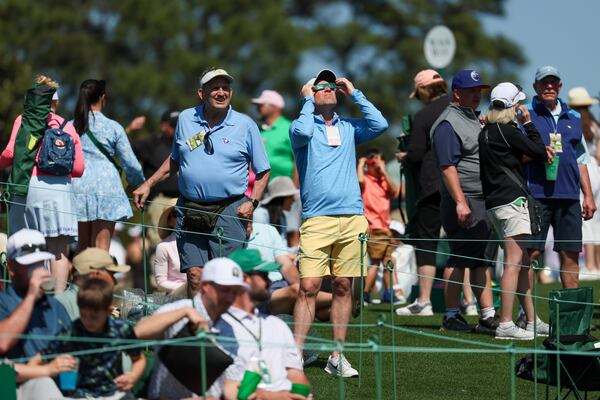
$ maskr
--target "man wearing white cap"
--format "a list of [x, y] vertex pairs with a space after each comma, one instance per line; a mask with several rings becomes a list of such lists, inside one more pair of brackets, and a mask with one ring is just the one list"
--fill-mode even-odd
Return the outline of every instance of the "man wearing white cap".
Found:
[[[334, 339], [344, 343], [352, 306], [352, 278], [361, 276], [361, 244], [358, 239], [359, 234], [367, 232], [368, 224], [364, 212], [355, 164], [356, 160], [355, 146], [373, 139], [382, 134], [388, 127], [387, 121], [378, 109], [346, 78], [338, 78], [332, 70], [322, 70], [302, 87], [303, 104], [299, 117], [293, 121], [290, 131], [290, 136], [300, 179], [303, 224], [301, 228], [300, 251], [300, 293], [294, 312], [296, 341], [301, 349], [315, 314], [316, 297], [319, 292], [323, 278], [332, 276], [333, 299], [331, 309]], [[358, 372], [341, 353], [334, 351], [329, 358], [325, 372], [346, 377], [358, 376]], [[340, 118], [335, 112], [338, 91], [352, 98], [363, 114], [363, 119]]]
[[[532, 195], [539, 201], [543, 209], [543, 224], [541, 232], [537, 235], [532, 235], [529, 250], [532, 259], [538, 258], [543, 251], [549, 227], [552, 224], [554, 235], [554, 251], [559, 253], [562, 285], [566, 288], [575, 288], [579, 286], [579, 254], [582, 249], [582, 219], [587, 220], [592, 218], [596, 210], [596, 206], [591, 188], [587, 166], [589, 159], [582, 135], [581, 121], [578, 113], [571, 109], [558, 97], [562, 85], [560, 72], [554, 66], [544, 66], [537, 69], [533, 86], [537, 94], [528, 106], [532, 120], [546, 145], [552, 147], [555, 154], [553, 160], [554, 168], [550, 169], [541, 164], [531, 164], [527, 166], [528, 186]], [[580, 205], [580, 189], [583, 193], [583, 201]]]
[[53, 280], [49, 271], [49, 261], [54, 259], [54, 255], [46, 251], [46, 244], [44, 236], [39, 231], [23, 229], [9, 237], [7, 245], [8, 266], [12, 281], [12, 285], [4, 289], [0, 294], [0, 356], [11, 358], [26, 357], [33, 356], [47, 346], [47, 340], [39, 339], [21, 339], [11, 336], [23, 334], [56, 335], [64, 329], [70, 327], [70, 320], [67, 313], [62, 305], [52, 297], [45, 295], [43, 287], [50, 288]]
[[[8, 266], [13, 284], [0, 292], [0, 357], [10, 359], [34, 356], [48, 346], [49, 341], [42, 338], [61, 335], [69, 331], [71, 324], [68, 314], [62, 305], [52, 297], [45, 294], [43, 287], [49, 287], [53, 280], [49, 271], [49, 261], [54, 259], [54, 255], [46, 251], [46, 242], [44, 236], [36, 230], [22, 229], [10, 236], [7, 243]], [[31, 379], [21, 384], [18, 389], [18, 398], [49, 398], [54, 396], [61, 397], [61, 393], [50, 378]], [[39, 335], [39, 338], [20, 339], [15, 336], [22, 335]], [[23, 382], [28, 377], [20, 377], [19, 382]], [[56, 362], [68, 363], [65, 358]], [[55, 362], [52, 366], [57, 367]]]
[[[136, 336], [141, 339], [169, 339], [174, 337], [190, 322], [196, 330], [201, 328], [214, 332], [213, 326], [217, 323], [234, 301], [240, 290], [248, 290], [248, 285], [244, 282], [243, 273], [238, 264], [228, 258], [214, 258], [205, 264], [201, 284], [200, 292], [191, 299], [186, 299], [165, 305], [158, 309], [155, 314], [140, 321], [135, 328]], [[174, 377], [160, 359], [156, 358], [152, 377], [150, 381], [149, 394], [150, 399], [165, 398], [170, 399], [189, 398], [199, 395], [193, 393]], [[237, 383], [241, 380], [245, 367], [233, 353], [234, 361], [208, 390], [206, 395], [218, 398], [223, 397], [227, 399], [234, 398], [237, 391]], [[235, 337], [232, 326], [222, 322], [219, 327], [218, 335], [231, 338]], [[237, 348], [231, 352], [237, 353]]]
[[[244, 246], [247, 222], [258, 205], [269, 179], [270, 166], [258, 128], [250, 116], [234, 111], [231, 107], [233, 77], [221, 68], [210, 68], [201, 75], [198, 95], [202, 104], [182, 111], [179, 116], [171, 155], [164, 162], [160, 169], [133, 193], [134, 201], [137, 207], [142, 207], [153, 185], [178, 172], [179, 196], [176, 209], [176, 241], [181, 260], [180, 270], [187, 273], [188, 293], [191, 296], [199, 291], [202, 268], [210, 259], [228, 254]], [[249, 166], [257, 176], [250, 198], [244, 195], [248, 186]]]

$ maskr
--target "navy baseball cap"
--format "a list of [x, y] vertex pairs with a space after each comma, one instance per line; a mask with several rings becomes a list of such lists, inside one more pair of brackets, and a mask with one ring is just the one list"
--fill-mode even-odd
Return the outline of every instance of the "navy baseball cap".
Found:
[[478, 72], [474, 70], [465, 69], [458, 72], [453, 78], [451, 86], [453, 90], [456, 89], [464, 89], [476, 87], [486, 88], [490, 88], [490, 85], [482, 83], [481, 78]]

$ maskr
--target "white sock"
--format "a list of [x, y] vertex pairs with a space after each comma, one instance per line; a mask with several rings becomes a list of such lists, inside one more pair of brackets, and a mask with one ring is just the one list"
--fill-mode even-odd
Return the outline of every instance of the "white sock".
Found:
[[499, 327], [503, 329], [506, 329], [511, 327], [514, 326], [514, 322], [513, 321], [510, 321], [506, 322], [501, 322], [499, 323]]
[[495, 315], [495, 309], [492, 305], [492, 307], [488, 307], [484, 308], [481, 309], [482, 319], [493, 318]]

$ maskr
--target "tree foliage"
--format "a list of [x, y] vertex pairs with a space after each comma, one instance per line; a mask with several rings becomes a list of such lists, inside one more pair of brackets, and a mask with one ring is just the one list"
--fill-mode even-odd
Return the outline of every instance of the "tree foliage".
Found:
[[[457, 43], [456, 57], [444, 73], [448, 77], [462, 67], [477, 67], [485, 78], [493, 82], [516, 77], [515, 70], [525, 62], [518, 47], [506, 38], [486, 34], [479, 19], [481, 15], [503, 15], [502, 0], [371, 0], [367, 1], [265, 0], [244, 1], [138, 0], [101, 1], [0, 0], [0, 36], [0, 75], [2, 80], [0, 94], [0, 124], [5, 141], [15, 116], [21, 111], [23, 94], [35, 73], [51, 75], [61, 83], [61, 114], [70, 117], [80, 82], [88, 78], [106, 79], [108, 83], [108, 115], [124, 123], [135, 115], [144, 114], [155, 122], [162, 111], [169, 107], [184, 108], [196, 103], [197, 76], [208, 66], [224, 66], [234, 77], [234, 107], [242, 111], [251, 111], [250, 99], [267, 87], [282, 92], [288, 101], [287, 113], [293, 117], [299, 109], [299, 91], [302, 84], [323, 66], [333, 67], [339, 75], [348, 76], [383, 112], [393, 126], [397, 128], [401, 115], [419, 106], [408, 100], [416, 72], [427, 67], [422, 50], [422, 41], [427, 31], [435, 25], [444, 24], [454, 31]], [[356, 107], [348, 107], [343, 113], [357, 113]]]

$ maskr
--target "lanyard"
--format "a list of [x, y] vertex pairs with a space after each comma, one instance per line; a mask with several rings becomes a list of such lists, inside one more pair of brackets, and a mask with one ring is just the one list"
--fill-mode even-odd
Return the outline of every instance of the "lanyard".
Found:
[[257, 337], [248, 327], [246, 327], [243, 323], [243, 322], [233, 315], [231, 312], [227, 311], [226, 313], [245, 329], [249, 334], [253, 337], [257, 344], [259, 349], [259, 353], [262, 353], [262, 345], [261, 341], [262, 333], [262, 320], [259, 316], [258, 318], [259, 322], [259, 333]]

